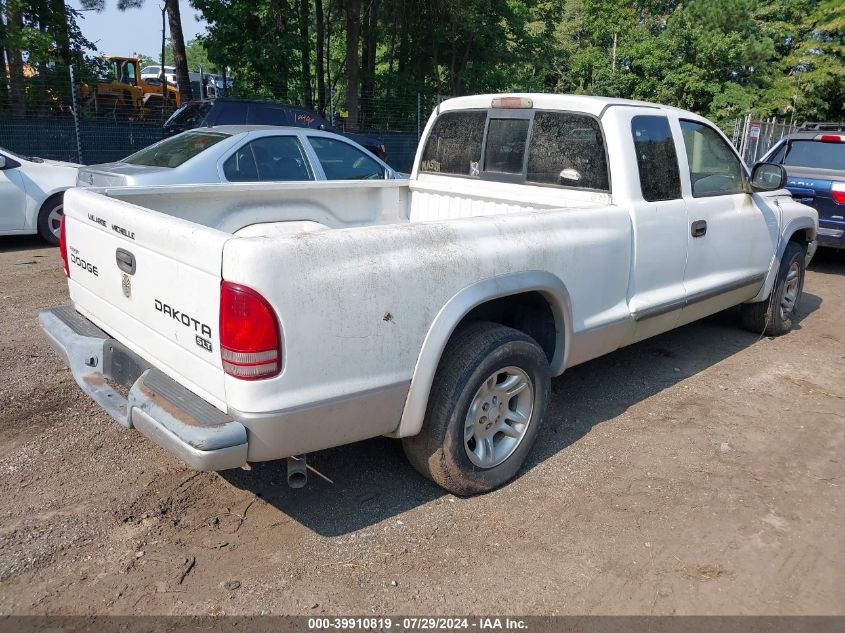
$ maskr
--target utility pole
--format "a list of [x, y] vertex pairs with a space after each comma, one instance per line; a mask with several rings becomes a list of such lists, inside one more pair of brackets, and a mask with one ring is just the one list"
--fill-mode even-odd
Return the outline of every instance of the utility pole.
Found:
[[162, 121], [164, 120], [167, 103], [167, 99], [168, 95], [167, 90], [167, 78], [165, 68], [166, 27], [166, 5], [160, 7], [162, 15], [162, 35], [161, 58], [162, 99], [162, 106], [161, 110], [162, 116]]

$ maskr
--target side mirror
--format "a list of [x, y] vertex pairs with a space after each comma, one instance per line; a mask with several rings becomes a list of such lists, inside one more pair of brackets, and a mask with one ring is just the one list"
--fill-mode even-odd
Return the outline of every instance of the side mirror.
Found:
[[0, 155], [0, 170], [2, 170], [6, 168], [6, 160], [5, 156]]
[[785, 169], [780, 164], [768, 163], [756, 163], [752, 169], [751, 180], [751, 185], [752, 191], [774, 191], [784, 188], [786, 184], [787, 176]]

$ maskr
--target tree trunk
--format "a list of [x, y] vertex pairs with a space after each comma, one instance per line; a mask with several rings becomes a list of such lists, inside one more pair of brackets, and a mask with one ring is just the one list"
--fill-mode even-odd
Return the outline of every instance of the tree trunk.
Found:
[[300, 30], [301, 52], [301, 85], [304, 101], [304, 105], [309, 109], [313, 109], [313, 101], [310, 66], [310, 50], [309, 27], [310, 15], [309, 0], [300, 0]]
[[6, 49], [6, 29], [4, 17], [4, 6], [0, 2], [0, 112], [4, 112], [8, 102], [8, 76], [5, 53]]
[[359, 57], [358, 50], [359, 46], [361, 22], [360, 17], [360, 0], [345, 0], [346, 16], [346, 86], [347, 126], [357, 130], [359, 121]]
[[20, 11], [14, 3], [10, 6], [7, 2], [7, 39], [6, 48], [9, 69], [10, 109], [12, 116], [19, 117], [25, 116], [26, 110], [24, 95], [24, 78], [22, 54], [20, 46], [20, 33], [22, 26], [22, 17]]
[[321, 115], [325, 117], [326, 107], [325, 78], [324, 62], [325, 50], [325, 31], [323, 7], [322, 0], [315, 0], [316, 34], [316, 66], [317, 96], [318, 110]]
[[51, 9], [54, 15], [52, 27], [55, 29], [54, 37], [56, 42], [59, 55], [65, 65], [71, 65], [71, 57], [69, 27], [65, 0], [52, 0], [51, 5]]
[[372, 123], [377, 43], [377, 34], [378, 0], [370, 0], [366, 13], [366, 23], [364, 33], [362, 55], [362, 65], [361, 112], [361, 121], [363, 126], [368, 126]]
[[170, 36], [177, 82], [181, 99], [183, 103], [193, 98], [192, 90], [189, 77], [185, 45], [181, 22], [180, 10], [178, 0], [166, 0], [166, 5], [170, 32]]

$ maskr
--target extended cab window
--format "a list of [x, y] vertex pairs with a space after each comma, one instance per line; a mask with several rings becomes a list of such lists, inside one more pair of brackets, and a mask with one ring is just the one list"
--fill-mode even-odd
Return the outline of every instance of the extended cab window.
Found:
[[681, 198], [681, 190], [678, 160], [668, 118], [661, 116], [635, 116], [632, 120], [631, 127], [639, 173], [641, 189], [644, 200], [651, 202]]
[[122, 161], [129, 164], [173, 168], [177, 167], [219, 142], [229, 137], [229, 134], [217, 132], [186, 132], [157, 143], [130, 156]]
[[437, 173], [464, 176], [478, 176], [481, 157], [481, 149], [487, 115], [485, 111], [459, 111], [443, 113], [436, 120], [427, 139], [419, 169], [423, 172]]
[[689, 167], [693, 197], [744, 193], [744, 171], [740, 161], [723, 138], [713, 129], [700, 123], [691, 121], [681, 121], [681, 125]]
[[589, 116], [571, 113], [537, 111], [535, 115], [529, 151], [526, 180], [530, 182], [609, 191], [608, 171], [602, 134], [598, 122]]

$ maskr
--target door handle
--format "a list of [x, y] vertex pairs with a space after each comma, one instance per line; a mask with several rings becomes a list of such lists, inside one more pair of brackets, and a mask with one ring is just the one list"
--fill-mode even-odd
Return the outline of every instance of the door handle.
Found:
[[707, 230], [707, 222], [703, 220], [694, 221], [691, 225], [691, 233], [692, 237], [701, 237], [705, 235]]
[[130, 252], [119, 247], [116, 251], [116, 262], [119, 269], [128, 274], [133, 276], [136, 271], [136, 261], [134, 255]]

